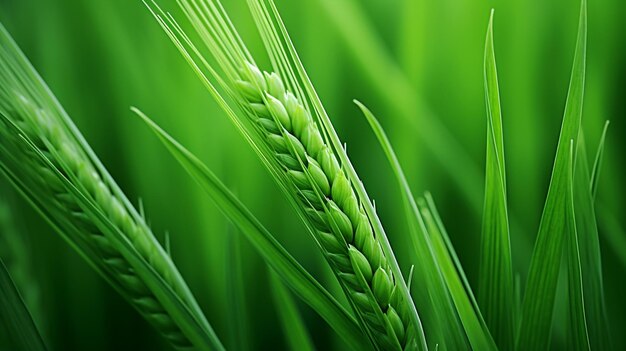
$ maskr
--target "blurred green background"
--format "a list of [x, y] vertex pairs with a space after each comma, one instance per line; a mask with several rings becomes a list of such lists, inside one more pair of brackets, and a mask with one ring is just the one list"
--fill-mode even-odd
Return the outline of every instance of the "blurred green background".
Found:
[[[473, 286], [477, 279], [486, 131], [482, 65], [485, 35], [490, 8], [496, 8], [495, 41], [502, 98], [515, 269], [523, 284], [548, 185], [567, 91], [577, 25], [579, 0], [384, 0], [276, 0], [301, 57], [357, 169], [376, 205], [403, 268], [408, 271], [406, 236], [399, 194], [378, 144], [351, 99], [358, 98], [373, 110], [389, 133], [416, 195], [431, 191]], [[139, 0], [0, 0], [0, 18], [61, 102], [110, 172], [130, 199], [141, 200], [155, 233], [163, 238], [170, 233], [173, 257], [226, 347], [237, 348], [241, 327], [248, 330], [250, 349], [281, 349], [285, 345], [268, 286], [268, 270], [247, 242], [238, 239], [225, 218], [128, 108], [137, 105], [206, 162], [300, 261], [331, 288], [338, 291], [312, 241], [258, 159], [208, 94]], [[37, 214], [2, 181], [2, 196], [8, 198], [31, 259], [29, 263], [38, 294], [31, 302], [51, 347], [56, 350], [156, 350], [169, 348], [150, 328]], [[626, 19], [626, 4], [619, 0], [589, 1], [589, 36], [584, 128], [589, 156], [593, 158], [605, 119], [611, 120], [597, 203], [599, 215], [607, 304], [616, 348], [626, 350], [626, 283], [626, 238], [620, 230], [624, 225], [624, 148], [626, 144], [623, 99], [626, 83], [626, 46], [623, 24]], [[241, 249], [242, 273], [245, 279], [245, 320], [239, 320], [232, 310], [232, 291], [227, 283], [225, 266], [231, 264], [235, 247]], [[263, 51], [244, 0], [223, 1], [254, 54]], [[301, 307], [319, 350], [340, 344], [333, 332], [306, 305]], [[564, 326], [556, 316], [554, 348], [562, 348]], [[173, 1], [158, 1], [182, 19]], [[259, 61], [268, 70], [268, 61]]]

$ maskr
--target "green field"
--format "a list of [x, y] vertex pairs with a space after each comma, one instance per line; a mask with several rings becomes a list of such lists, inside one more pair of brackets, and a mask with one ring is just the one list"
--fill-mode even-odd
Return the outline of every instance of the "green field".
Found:
[[626, 147], [623, 99], [626, 83], [625, 3], [617, 0], [484, 1], [474, 0], [178, 0], [159, 0], [146, 6], [141, 0], [1, 0], [0, 9], [0, 89], [0, 258], [6, 267], [0, 275], [0, 350], [171, 350], [173, 346], [198, 350], [342, 350], [346, 349], [513, 350], [626, 350], [626, 229], [623, 151]]

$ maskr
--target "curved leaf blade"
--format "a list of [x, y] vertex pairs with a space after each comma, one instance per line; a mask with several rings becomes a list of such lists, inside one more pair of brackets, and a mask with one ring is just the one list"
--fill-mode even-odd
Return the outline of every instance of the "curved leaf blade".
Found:
[[372, 112], [360, 102], [354, 101], [362, 111], [379, 142], [393, 170], [402, 193], [403, 203], [410, 228], [415, 254], [414, 258], [417, 272], [421, 270], [426, 280], [421, 280], [423, 284], [433, 291], [430, 296], [435, 307], [434, 312], [441, 316], [439, 320], [440, 325], [431, 326], [436, 330], [440, 329], [439, 333], [442, 337], [450, 339], [458, 338], [450, 344], [448, 339], [440, 342], [444, 346], [448, 340], [448, 347], [471, 347], [477, 350], [496, 350], [497, 348], [483, 320], [471, 290], [449, 241], [441, 223], [438, 219], [436, 212], [427, 206], [418, 206], [414, 198], [394, 150], [384, 130]]
[[[579, 235], [577, 228], [577, 218], [575, 214], [575, 194], [573, 168], [573, 159], [574, 149], [572, 140], [569, 163], [570, 169], [567, 179], [567, 183], [569, 198], [567, 209], [567, 221], [568, 233], [566, 251], [566, 255], [568, 278], [568, 298], [569, 308], [568, 312], [569, 316], [568, 321], [569, 324], [567, 341], [569, 350], [591, 350], [589, 342], [588, 325], [585, 311], [586, 299], [586, 291], [584, 291], [584, 281], [581, 263], [581, 255]], [[584, 182], [586, 191], [588, 182]], [[582, 163], [579, 158], [578, 164]]]
[[[581, 134], [578, 144], [578, 158], [574, 167], [573, 191], [574, 199], [575, 221], [581, 268], [581, 277], [584, 294], [584, 307], [586, 314], [590, 346], [594, 350], [608, 350], [611, 346], [604, 294], [604, 285], [602, 273], [601, 253], [598, 228], [594, 205], [593, 189], [589, 185], [594, 183], [590, 178], [590, 172], [587, 159], [584, 140]], [[603, 144], [605, 133], [603, 133], [601, 145]], [[601, 162], [597, 161], [598, 167]]]
[[484, 208], [482, 226], [479, 282], [478, 289], [478, 300], [484, 314], [486, 322], [497, 344], [504, 349], [512, 349], [514, 344], [514, 290], [507, 199], [504, 148], [501, 105], [499, 92], [493, 34], [493, 27], [494, 11], [492, 10], [489, 22], [485, 46], [484, 65], [484, 80], [488, 122], [487, 127], [487, 146]]
[[[521, 317], [517, 342], [517, 350], [543, 350], [549, 348], [556, 289], [564, 243], [568, 229], [567, 224], [567, 216], [569, 197], [567, 186], [567, 181], [569, 169], [569, 141], [577, 140], [581, 122], [584, 91], [586, 51], [587, 23], [586, 0], [582, 0], [581, 7], [577, 40], [573, 66], [563, 121], [549, 189], [532, 258], [524, 296], [521, 309]], [[575, 152], [572, 159], [576, 160]]]
[[143, 120], [185, 170], [208, 194], [218, 206], [218, 207], [253, 245], [266, 262], [272, 267], [289, 287], [305, 302], [321, 316], [343, 338], [357, 349], [368, 350], [372, 347], [363, 335], [354, 318], [320, 285], [280, 244], [272, 235], [253, 215], [204, 164], [138, 109], [131, 109]]

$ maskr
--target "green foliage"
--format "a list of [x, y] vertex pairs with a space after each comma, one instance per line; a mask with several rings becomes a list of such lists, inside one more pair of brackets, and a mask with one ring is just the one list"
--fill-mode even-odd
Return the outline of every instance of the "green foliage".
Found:
[[[231, 338], [226, 347], [241, 350], [280, 348], [274, 341], [282, 338], [290, 349], [425, 350], [620, 350], [624, 344], [622, 306], [626, 238], [620, 216], [623, 197], [620, 157], [624, 137], [606, 141], [608, 121], [600, 135], [601, 123], [620, 111], [622, 50], [619, 31], [621, 3], [615, 0], [593, 5], [589, 31], [594, 57], [587, 63], [587, 3], [582, 0], [573, 69], [547, 196], [543, 193], [561, 105], [569, 46], [577, 7], [568, 0], [537, 8], [532, 2], [499, 2], [504, 25], [498, 25], [497, 70], [492, 9], [483, 54], [479, 42], [483, 36], [489, 4], [472, 1], [455, 3], [403, 0], [390, 4], [374, 1], [336, 0], [177, 0], [170, 15], [168, 0], [148, 5], [158, 27], [140, 2], [10, 1], [0, 4], [0, 15], [75, 118], [71, 119], [4, 29], [0, 32], [0, 169], [25, 199], [0, 214], [0, 253], [18, 265], [34, 263], [44, 292], [42, 305], [50, 322], [50, 347], [61, 350], [136, 348], [159, 350], [162, 343], [104, 289], [75, 261], [82, 258], [152, 324], [170, 347], [203, 350], [224, 349], [217, 335]], [[0, 349], [46, 349], [15, 286], [23, 293], [31, 292], [11, 263], [8, 275], [0, 268]], [[154, 135], [146, 134], [126, 112], [131, 101], [160, 116], [177, 141], [137, 109], [133, 109]], [[588, 161], [581, 121], [585, 99], [585, 135], [600, 136], [595, 158]], [[141, 205], [137, 211], [110, 175], [109, 170], [131, 198], [143, 193], [154, 223], [150, 224]], [[355, 100], [368, 123], [361, 123], [347, 106], [355, 95], [385, 117], [379, 121], [365, 105]], [[70, 256], [44, 233], [52, 226], [81, 257]], [[6, 227], [12, 218], [24, 222], [28, 237]], [[177, 269], [183, 271], [211, 321], [207, 320]], [[162, 248], [151, 226], [168, 228]], [[154, 134], [174, 157], [162, 159]], [[301, 313], [297, 297], [320, 317]], [[390, 164], [392, 175], [382, 166], [377, 143]], [[197, 77], [214, 99], [198, 93]], [[367, 125], [374, 131], [378, 143], [367, 140]], [[240, 133], [253, 152], [231, 135]], [[480, 177], [479, 160], [485, 160], [485, 178]], [[263, 177], [256, 157], [272, 177]], [[20, 250], [21, 239], [35, 250]], [[179, 51], [169, 48], [163, 30]], [[530, 245], [539, 222], [534, 252]], [[414, 198], [411, 187], [424, 194], [422, 198]], [[205, 194], [218, 206], [206, 206]], [[240, 247], [241, 235], [252, 245]]]
[[493, 34], [493, 24], [494, 12], [492, 11], [489, 23], [485, 47], [484, 70], [485, 92], [487, 111], [487, 143], [484, 209], [482, 227], [480, 264], [480, 273], [478, 289], [479, 303], [484, 312], [486, 321], [497, 344], [503, 349], [512, 349], [515, 342], [515, 329], [514, 300], [513, 274], [507, 200], [505, 161], [501, 105], [497, 74]]
[[[599, 234], [592, 193], [594, 181], [590, 177], [590, 172], [587, 159], [584, 140], [581, 133], [578, 143], [577, 161], [573, 168], [574, 176], [572, 187], [574, 211], [575, 215], [576, 237], [581, 277], [578, 283], [582, 284], [583, 306], [586, 314], [589, 343], [592, 350], [603, 350], [610, 349], [611, 344], [605, 302]], [[601, 140], [603, 144], [606, 131], [606, 126]], [[602, 163], [597, 160], [597, 164]]]
[[523, 350], [541, 350], [549, 348], [552, 320], [557, 282], [564, 243], [574, 228], [568, 225], [568, 215], [571, 194], [568, 188], [568, 178], [571, 171], [570, 157], [576, 161], [576, 153], [570, 149], [570, 143], [577, 141], [581, 122], [584, 91], [587, 32], [587, 22], [586, 1], [582, 0], [577, 42], [566, 106], [549, 189], [531, 262], [530, 270], [522, 305], [519, 333], [517, 337], [517, 348]]

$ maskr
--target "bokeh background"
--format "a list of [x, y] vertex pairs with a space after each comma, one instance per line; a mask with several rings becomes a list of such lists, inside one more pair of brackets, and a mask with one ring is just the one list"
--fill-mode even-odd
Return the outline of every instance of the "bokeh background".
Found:
[[[495, 7], [495, 41], [502, 98], [510, 212], [513, 223], [513, 251], [516, 274], [524, 282], [548, 184], [566, 96], [573, 55], [579, 0], [298, 0], [276, 0], [301, 57], [357, 169], [376, 205], [403, 267], [408, 270], [406, 228], [392, 174], [375, 139], [351, 99], [358, 98], [374, 111], [390, 135], [416, 195], [431, 191], [472, 285], [476, 283], [482, 206], [486, 124], [482, 68], [485, 35], [490, 9]], [[245, 334], [250, 349], [282, 349], [285, 344], [269, 288], [267, 268], [248, 243], [240, 237], [200, 188], [190, 179], [142, 123], [128, 110], [131, 105], [142, 109], [207, 163], [299, 260], [332, 290], [338, 291], [313, 242], [255, 155], [211, 98], [139, 0], [0, 0], [0, 19], [33, 63], [129, 198], [141, 200], [154, 231], [162, 238], [170, 234], [173, 257], [223, 342], [230, 348], [241, 347], [239, 337]], [[167, 346], [120, 297], [2, 181], [0, 191], [10, 204], [14, 221], [25, 244], [33, 297], [29, 302], [53, 350], [167, 350]], [[605, 120], [611, 120], [597, 202], [608, 310], [616, 348], [626, 350], [626, 283], [626, 238], [624, 234], [624, 148], [626, 144], [624, 101], [626, 78], [625, 2], [619, 0], [589, 1], [589, 36], [584, 128], [590, 160], [594, 155]], [[244, 0], [223, 1], [254, 54], [263, 51]], [[340, 344], [335, 335], [309, 308], [300, 306], [319, 350]], [[246, 291], [235, 295], [226, 280], [227, 266], [237, 262], [239, 256]], [[563, 307], [559, 297], [555, 322], [554, 348], [562, 348], [564, 334]], [[245, 299], [243, 319], [233, 313], [232, 302], [239, 297]], [[172, 0], [159, 1], [182, 19]], [[267, 70], [269, 62], [261, 55], [259, 60]]]

